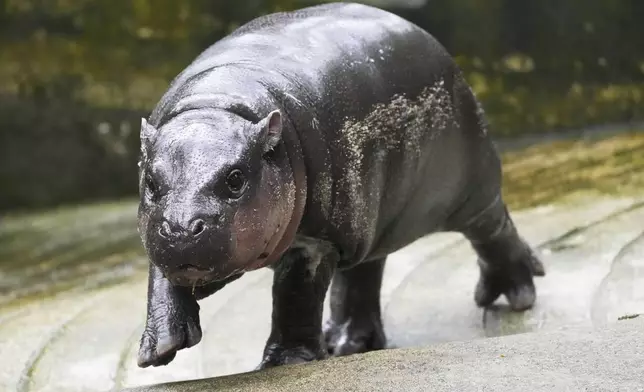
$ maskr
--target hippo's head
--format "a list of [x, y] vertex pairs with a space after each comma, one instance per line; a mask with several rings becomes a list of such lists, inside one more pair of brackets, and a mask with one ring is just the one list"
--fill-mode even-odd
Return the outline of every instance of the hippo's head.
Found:
[[265, 265], [282, 242], [294, 209], [296, 190], [288, 156], [282, 138], [282, 116], [277, 109], [259, 122], [252, 122], [232, 113], [222, 110], [203, 118], [195, 116], [178, 117], [157, 129], [142, 120], [141, 141], [139, 231], [151, 262], [158, 266], [173, 284], [187, 286], [202, 285]]

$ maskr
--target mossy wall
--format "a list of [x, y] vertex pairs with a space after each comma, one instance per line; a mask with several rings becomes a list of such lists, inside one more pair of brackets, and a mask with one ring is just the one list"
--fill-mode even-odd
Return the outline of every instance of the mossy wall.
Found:
[[[307, 0], [252, 0], [241, 2], [202, 0], [145, 0], [123, 1], [99, 0], [0, 0], [0, 210], [42, 207], [123, 196], [136, 195], [136, 165], [140, 117], [150, 112], [172, 78], [208, 45], [257, 15], [320, 3]], [[640, 0], [540, 0], [431, 0], [419, 9], [395, 8], [390, 9], [433, 33], [456, 58], [486, 109], [494, 136], [507, 136], [644, 120], [644, 46], [639, 38], [644, 37], [644, 2]]]

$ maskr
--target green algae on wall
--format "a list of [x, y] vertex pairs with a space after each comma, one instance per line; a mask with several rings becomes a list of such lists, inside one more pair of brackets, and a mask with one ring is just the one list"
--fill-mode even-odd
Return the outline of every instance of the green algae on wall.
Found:
[[554, 202], [565, 196], [592, 196], [641, 195], [644, 190], [644, 132], [635, 132], [598, 140], [561, 141], [538, 145], [521, 150], [503, 154], [503, 193], [506, 201], [512, 209], [521, 209]]

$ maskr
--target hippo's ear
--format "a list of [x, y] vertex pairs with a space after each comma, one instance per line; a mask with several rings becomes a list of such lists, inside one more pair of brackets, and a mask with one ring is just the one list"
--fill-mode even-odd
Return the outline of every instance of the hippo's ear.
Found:
[[142, 161], [145, 161], [147, 158], [147, 148], [150, 141], [153, 138], [157, 131], [154, 127], [149, 124], [145, 118], [141, 119], [140, 141], [141, 151], [141, 155], [139, 165], [140, 166]]
[[140, 136], [142, 144], [144, 143], [142, 142], [148, 142], [154, 135], [157, 131], [154, 127], [149, 124], [145, 118], [141, 118], [141, 125]]
[[259, 124], [261, 131], [260, 131], [264, 145], [263, 149], [264, 153], [271, 151], [278, 145], [281, 139], [282, 135], [283, 124], [281, 112], [278, 110], [274, 110], [261, 120]]

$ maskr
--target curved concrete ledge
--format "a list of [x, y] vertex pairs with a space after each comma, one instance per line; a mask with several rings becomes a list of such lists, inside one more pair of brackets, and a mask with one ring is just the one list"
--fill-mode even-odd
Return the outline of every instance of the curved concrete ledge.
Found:
[[381, 391], [502, 391], [519, 389], [526, 391], [576, 391], [581, 390], [604, 391], [644, 391], [644, 315], [637, 317], [633, 315], [609, 327], [598, 329], [580, 328], [538, 333], [531, 333], [461, 342], [454, 342], [416, 349], [387, 350], [301, 365], [297, 365], [216, 378], [162, 384], [125, 390], [131, 392], [192, 392], [219, 391], [223, 392], [352, 391], [376, 392]]

